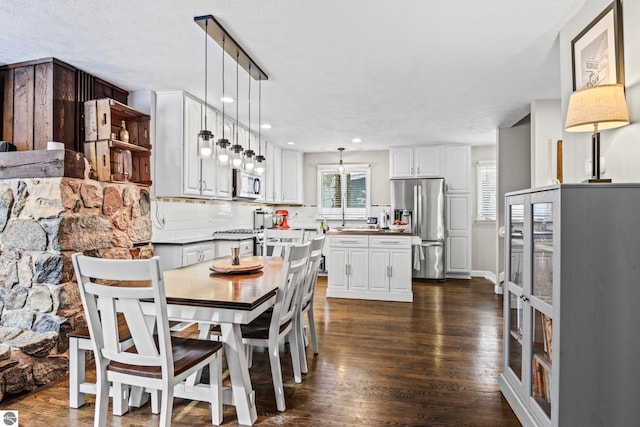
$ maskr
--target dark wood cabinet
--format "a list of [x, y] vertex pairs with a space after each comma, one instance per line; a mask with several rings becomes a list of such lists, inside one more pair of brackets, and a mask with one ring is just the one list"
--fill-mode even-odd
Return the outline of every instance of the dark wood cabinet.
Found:
[[2, 139], [14, 143], [19, 151], [38, 150], [45, 149], [48, 141], [64, 142], [66, 149], [83, 152], [84, 138], [84, 101], [108, 96], [126, 105], [128, 95], [127, 91], [54, 58], [47, 58], [38, 60], [7, 65], [0, 67], [0, 74], [2, 117], [0, 124], [0, 135]]

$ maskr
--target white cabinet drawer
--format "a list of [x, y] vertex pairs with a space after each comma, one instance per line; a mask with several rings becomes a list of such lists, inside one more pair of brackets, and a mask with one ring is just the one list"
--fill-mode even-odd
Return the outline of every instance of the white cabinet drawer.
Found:
[[368, 247], [369, 241], [368, 236], [346, 235], [330, 235], [329, 237], [328, 246], [351, 247]]
[[369, 236], [370, 242], [370, 247], [385, 248], [399, 248], [404, 247], [409, 248], [411, 245], [411, 237], [399, 236]]

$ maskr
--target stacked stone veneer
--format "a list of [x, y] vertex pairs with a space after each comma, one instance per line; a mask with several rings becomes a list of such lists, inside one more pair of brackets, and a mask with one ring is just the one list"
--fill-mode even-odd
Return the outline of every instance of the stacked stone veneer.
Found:
[[68, 370], [68, 332], [84, 322], [84, 315], [71, 261], [71, 254], [81, 251], [88, 255], [116, 259], [147, 258], [152, 256], [150, 208], [149, 192], [146, 187], [139, 187], [133, 184], [106, 183], [90, 180], [68, 178], [0, 179], [0, 400], [9, 395], [31, 390], [66, 375]]

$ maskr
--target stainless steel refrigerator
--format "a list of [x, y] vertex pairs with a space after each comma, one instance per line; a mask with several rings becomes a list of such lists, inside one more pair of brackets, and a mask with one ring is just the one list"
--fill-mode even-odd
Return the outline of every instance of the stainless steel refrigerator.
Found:
[[420, 248], [415, 248], [413, 252], [412, 273], [413, 278], [445, 280], [445, 239], [446, 235], [445, 218], [445, 203], [444, 178], [421, 178], [419, 179], [391, 179], [391, 202], [392, 216], [391, 221], [398, 219], [407, 221], [412, 232], [419, 236], [421, 240]]

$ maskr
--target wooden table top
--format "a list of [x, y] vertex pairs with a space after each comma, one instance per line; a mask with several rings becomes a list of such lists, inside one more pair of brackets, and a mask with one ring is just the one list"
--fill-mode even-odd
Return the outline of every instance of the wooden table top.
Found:
[[241, 257], [240, 262], [247, 259], [264, 261], [264, 267], [259, 272], [238, 274], [220, 274], [212, 272], [209, 268], [213, 261], [208, 261], [180, 268], [165, 271], [163, 275], [164, 279], [166, 296], [168, 304], [176, 304], [246, 310], [251, 310], [275, 295], [282, 270], [283, 259], [279, 257], [255, 257]]

